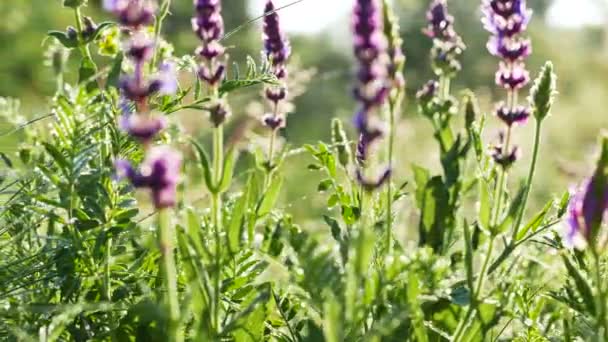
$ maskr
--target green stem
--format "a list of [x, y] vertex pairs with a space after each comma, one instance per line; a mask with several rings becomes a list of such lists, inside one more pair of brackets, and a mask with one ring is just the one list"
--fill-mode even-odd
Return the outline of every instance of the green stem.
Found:
[[162, 260], [164, 277], [163, 277], [166, 293], [166, 299], [168, 307], [169, 316], [168, 329], [168, 341], [179, 342], [183, 340], [179, 328], [179, 318], [180, 314], [177, 283], [177, 274], [174, 253], [174, 236], [171, 222], [170, 211], [167, 209], [161, 209], [158, 214], [158, 242]]
[[[220, 295], [221, 273], [222, 243], [221, 239], [222, 225], [222, 204], [221, 193], [215, 191], [212, 195], [212, 224], [214, 228], [215, 236], [215, 263], [216, 273], [214, 287], [214, 318], [215, 330], [219, 335], [220, 329]], [[222, 175], [223, 155], [223, 124], [214, 129], [213, 136], [213, 149], [214, 151], [213, 158], [214, 184], [220, 184]]]
[[[392, 251], [392, 222], [393, 192], [393, 188], [392, 181], [390, 178], [387, 184], [387, 193], [386, 226], [386, 230], [385, 234], [386, 242], [387, 254], [390, 254]], [[397, 107], [397, 101], [392, 100], [390, 101], [389, 116], [389, 124], [388, 149], [388, 167], [391, 168], [393, 167], [393, 158], [395, 134], [395, 114]]]
[[157, 17], [155, 21], [154, 34], [155, 40], [153, 57], [149, 66], [151, 72], [153, 72], [159, 57], [159, 51], [160, 53], [159, 46], [160, 34], [162, 30], [162, 24], [169, 11], [171, 4], [171, 0], [165, 0], [161, 6], [162, 11]]
[[514, 243], [517, 237], [520, 227], [525, 211], [532, 183], [535, 172], [540, 144], [541, 136], [541, 131], [542, 121], [537, 120], [535, 130], [535, 136], [533, 152], [532, 159], [526, 183], [526, 186], [522, 203], [522, 207], [518, 214], [517, 218], [513, 227], [512, 242], [510, 243]]
[[465, 314], [464, 318], [460, 321], [454, 334], [453, 341], [458, 341], [462, 338], [469, 323], [469, 319], [473, 317], [476, 314], [480, 300], [486, 273], [490, 262], [493, 251], [495, 239], [494, 234], [490, 238], [487, 253], [478, 276], [477, 283], [474, 290], [472, 288], [472, 300], [470, 305]]
[[111, 296], [112, 292], [111, 287], [111, 258], [112, 238], [108, 237], [106, 241], [106, 258], [105, 265], [104, 278], [105, 296], [107, 301], [111, 301]]
[[74, 10], [75, 20], [76, 24], [76, 28], [78, 32], [78, 43], [81, 54], [83, 59], [87, 59], [93, 62], [92, 56], [90, 52], [88, 44], [82, 44], [81, 38], [83, 30], [82, 23], [82, 16], [81, 12], [80, 7], [76, 7]]
[[268, 188], [269, 187], [271, 182], [274, 169], [274, 156], [276, 141], [276, 131], [274, 130], [273, 129], [269, 138], [268, 164], [268, 168], [266, 171], [265, 179], [264, 184], [264, 188]]
[[602, 331], [602, 335], [605, 341], [608, 339], [608, 327], [606, 319], [606, 300], [602, 284], [601, 271], [601, 266], [600, 257], [597, 251], [592, 247], [592, 253], [594, 258], [595, 278], [597, 289], [597, 296], [596, 300], [597, 310], [597, 320], [596, 318], [597, 330], [598, 332]]

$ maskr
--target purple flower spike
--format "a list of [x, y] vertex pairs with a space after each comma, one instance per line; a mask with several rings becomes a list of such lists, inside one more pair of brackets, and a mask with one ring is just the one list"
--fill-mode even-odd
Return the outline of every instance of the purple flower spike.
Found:
[[446, 0], [434, 0], [431, 4], [427, 13], [428, 26], [422, 31], [429, 37], [447, 41], [455, 39], [457, 35], [453, 28], [454, 18], [448, 12], [447, 4]]
[[154, 51], [154, 41], [149, 36], [142, 32], [139, 32], [133, 36], [129, 42], [126, 48], [126, 55], [132, 59], [136, 63], [144, 63], [152, 59]]
[[291, 48], [288, 39], [282, 31], [280, 25], [279, 16], [277, 12], [275, 12], [275, 7], [272, 0], [267, 0], [264, 11], [265, 14], [263, 24], [263, 29], [264, 53], [271, 62], [276, 76], [280, 79], [286, 77], [285, 64], [291, 52]]
[[158, 133], [166, 127], [167, 123], [165, 118], [147, 115], [137, 114], [129, 114], [127, 115], [123, 115], [120, 119], [120, 128], [133, 137], [145, 143], [149, 143]]
[[488, 50], [492, 55], [511, 62], [521, 61], [530, 56], [532, 52], [531, 41], [528, 39], [519, 39], [491, 37], [487, 45]]
[[505, 136], [504, 132], [500, 132], [499, 137], [499, 142], [493, 148], [491, 155], [495, 163], [505, 170], [509, 169], [520, 157], [520, 152], [518, 147], [514, 147], [510, 150], [505, 149]]
[[512, 64], [508, 65], [502, 62], [499, 69], [496, 74], [496, 84], [508, 90], [518, 90], [524, 87], [529, 83], [530, 79], [529, 72], [525, 68], [525, 67], [522, 63], [516, 64]]
[[484, 17], [482, 21], [485, 29], [491, 33], [500, 37], [512, 37], [526, 30], [532, 16], [532, 11], [526, 8], [526, 0], [483, 0], [482, 10]]
[[159, 67], [159, 70], [151, 84], [151, 88], [155, 91], [162, 95], [171, 95], [176, 93], [178, 89], [177, 73], [175, 64], [166, 62]]
[[158, 209], [173, 207], [176, 203], [176, 188], [179, 181], [181, 164], [181, 155], [177, 152], [165, 146], [159, 146], [149, 150], [145, 159], [140, 167], [140, 171], [135, 170], [128, 162], [121, 160], [115, 161], [115, 166], [119, 177], [128, 179], [135, 188], [146, 188], [150, 190], [154, 206]]
[[364, 176], [361, 170], [359, 168], [356, 172], [356, 176], [359, 183], [366, 191], [371, 192], [380, 188], [390, 179], [392, 172], [391, 168], [387, 168], [387, 169], [383, 171], [381, 175], [376, 179], [370, 179]]
[[357, 2], [355, 9], [354, 21], [355, 47], [355, 55], [359, 62], [359, 68], [357, 74], [359, 83], [354, 90], [354, 96], [361, 104], [364, 110], [379, 107], [383, 104], [390, 90], [386, 75], [388, 68], [382, 60], [382, 55], [386, 53], [385, 49], [386, 45], [381, 29], [380, 20], [380, 13], [375, 0], [362, 0]]
[[142, 26], [146, 26], [151, 25], [154, 21], [154, 15], [156, 7], [152, 1], [148, 0], [103, 0], [103, 8], [108, 11], [114, 14], [122, 25], [131, 27], [136, 29]]
[[513, 126], [515, 123], [520, 125], [526, 123], [531, 114], [530, 108], [525, 106], [518, 106], [511, 109], [507, 107], [504, 103], [500, 103], [496, 109], [496, 113], [497, 117], [503, 121], [507, 126]]
[[221, 15], [222, 5], [220, 0], [194, 0], [194, 3], [196, 14], [192, 21], [193, 29], [198, 35], [200, 39], [206, 42], [216, 41], [224, 34], [224, 26], [223, 19]]
[[584, 247], [585, 243], [591, 244], [596, 249], [602, 249], [606, 242], [606, 234], [601, 232], [603, 224], [608, 220], [608, 137], [602, 138], [602, 149], [597, 167], [593, 175], [587, 180], [577, 189], [573, 191], [568, 210], [568, 228], [565, 235], [565, 240], [568, 245], [579, 247]]
[[384, 34], [382, 16], [378, 0], [356, 0], [353, 14], [354, 54], [358, 62], [357, 82], [353, 92], [355, 98], [359, 103], [359, 108], [354, 117], [354, 124], [359, 134], [359, 139], [356, 154], [356, 159], [359, 165], [356, 176], [362, 187], [369, 191], [379, 188], [390, 176], [390, 169], [378, 180], [369, 180], [364, 175], [364, 169], [368, 161], [372, 144], [383, 136], [383, 129], [374, 114], [376, 110], [382, 107], [391, 90], [390, 67], [390, 55], [388, 50], [388, 43]]
[[285, 127], [285, 121], [281, 116], [269, 113], [269, 114], [264, 115], [262, 119], [262, 123], [267, 127], [273, 131]]
[[568, 218], [567, 216], [568, 229], [565, 235], [566, 245], [581, 248], [597, 236], [599, 228], [606, 217], [606, 213], [608, 210], [608, 184], [598, 182], [598, 177], [594, 176], [577, 189], [571, 191], [571, 197], [568, 209]]
[[[196, 14], [192, 21], [193, 30], [197, 35], [204, 45], [198, 51], [197, 49], [199, 55], [203, 56], [209, 60], [219, 56], [223, 52], [223, 48], [219, 43], [219, 39], [224, 35], [224, 23], [221, 14], [222, 6], [220, 0], [195, 0], [194, 3]], [[216, 51], [216, 53], [210, 52], [212, 51]]]
[[433, 99], [437, 94], [439, 89], [439, 84], [438, 82], [434, 80], [430, 80], [417, 92], [416, 96], [418, 100], [422, 103], [427, 103]]

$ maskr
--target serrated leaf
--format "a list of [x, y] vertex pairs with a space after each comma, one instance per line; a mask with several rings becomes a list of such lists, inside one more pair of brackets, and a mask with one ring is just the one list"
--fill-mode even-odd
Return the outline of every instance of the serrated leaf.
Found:
[[49, 143], [45, 142], [42, 143], [42, 144], [48, 153], [53, 159], [56, 164], [57, 164], [64, 174], [66, 178], [70, 178], [70, 175], [69, 170], [70, 166], [67, 160], [63, 154], [53, 145]]

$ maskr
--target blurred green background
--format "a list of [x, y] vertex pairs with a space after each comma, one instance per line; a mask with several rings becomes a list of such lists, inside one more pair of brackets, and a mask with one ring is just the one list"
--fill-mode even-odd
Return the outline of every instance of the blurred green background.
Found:
[[[545, 60], [553, 60], [559, 77], [559, 98], [552, 116], [545, 127], [540, 167], [534, 193], [537, 204], [564, 190], [590, 172], [596, 138], [601, 129], [608, 127], [608, 59], [605, 16], [606, 0], [588, 0], [588, 4], [578, 0], [530, 0], [528, 4], [536, 10], [530, 30], [535, 52], [527, 64], [534, 77]], [[330, 139], [329, 121], [335, 116], [343, 117], [349, 127], [354, 104], [350, 94], [353, 65], [351, 55], [348, 14], [352, 0], [305, 0], [281, 11], [284, 21], [289, 29], [295, 58], [302, 69], [314, 70], [314, 74], [290, 115], [285, 137], [294, 146]], [[73, 12], [62, 7], [59, 0], [5, 0], [0, 2], [0, 82], [0, 96], [21, 99], [21, 114], [28, 119], [45, 114], [47, 100], [53, 93], [55, 85], [51, 70], [44, 65], [45, 35], [48, 30], [63, 30], [74, 22]], [[417, 113], [413, 97], [416, 91], [432, 75], [427, 61], [431, 41], [420, 32], [425, 23], [425, 12], [428, 2], [420, 0], [395, 0], [395, 7], [401, 22], [401, 31], [408, 60], [406, 72], [409, 97], [399, 125], [397, 178], [407, 179], [412, 162], [437, 169], [437, 149], [431, 135], [431, 127]], [[449, 6], [456, 19], [455, 25], [468, 47], [463, 59], [463, 70], [454, 84], [456, 94], [467, 88], [474, 90], [480, 99], [482, 111], [491, 114], [494, 105], [503, 95], [493, 84], [497, 61], [485, 51], [488, 33], [482, 30], [478, 0], [451, 0]], [[289, 184], [284, 202], [298, 218], [310, 218], [311, 213], [326, 209], [321, 195], [312, 195], [321, 176], [306, 169], [310, 160], [304, 157], [289, 159], [283, 168]], [[175, 47], [175, 56], [191, 53], [198, 42], [190, 30], [191, 0], [180, 0], [173, 3], [172, 14], [164, 28], [164, 35]], [[230, 48], [231, 60], [243, 64], [247, 54], [257, 59], [261, 46], [260, 26], [258, 21], [240, 28], [223, 43]], [[236, 28], [262, 13], [263, 0], [224, 0], [227, 32]], [[530, 122], [526, 127], [518, 128], [517, 140], [524, 154], [523, 161], [516, 166], [516, 173], [521, 175], [526, 172], [533, 126]], [[251, 102], [259, 99], [259, 89], [235, 97], [232, 102], [236, 122], [251, 112]], [[110, 17], [99, 9], [99, 1], [91, 0], [83, 12], [99, 22]], [[17, 134], [2, 134], [0, 152], [15, 153]], [[179, 119], [200, 124], [201, 135], [205, 135], [205, 119], [199, 112], [181, 114]], [[495, 138], [498, 126], [496, 120], [489, 114], [488, 141]], [[3, 133], [13, 128], [5, 123], [0, 128]], [[276, 3], [282, 5], [293, 1], [284, 0]], [[72, 56], [71, 63], [77, 63], [77, 56]], [[401, 215], [409, 215], [404, 208]]]

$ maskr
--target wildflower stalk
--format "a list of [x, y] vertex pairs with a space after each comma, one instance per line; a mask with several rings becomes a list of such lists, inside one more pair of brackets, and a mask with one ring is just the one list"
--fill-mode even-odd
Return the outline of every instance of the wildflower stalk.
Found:
[[159, 46], [160, 36], [162, 29], [162, 25], [164, 20], [168, 14], [171, 4], [171, 0], [164, 0], [161, 6], [161, 12], [157, 16], [155, 21], [154, 30], [154, 51], [153, 56], [151, 62], [149, 66], [151, 72], [153, 71], [157, 63], [159, 56], [160, 51]]
[[168, 340], [178, 342], [183, 340], [179, 330], [179, 319], [180, 313], [178, 297], [177, 276], [174, 253], [174, 237], [173, 230], [171, 226], [171, 218], [169, 209], [161, 209], [158, 213], [158, 243], [161, 254], [163, 269], [163, 277], [166, 294], [166, 301], [168, 308], [169, 317], [168, 328]]
[[[215, 330], [218, 334], [220, 331], [220, 296], [222, 243], [221, 239], [222, 227], [222, 206], [221, 191], [212, 191], [212, 224], [214, 228], [215, 236], [215, 252], [216, 274], [214, 286], [214, 301], [213, 310]], [[213, 167], [214, 173], [213, 177], [216, 185], [221, 183], [223, 159], [223, 125], [220, 125], [213, 130]]]
[[[387, 154], [388, 162], [388, 167], [392, 169], [393, 161], [394, 144], [395, 136], [395, 117], [397, 109], [397, 104], [393, 101], [389, 99], [388, 124], [388, 137], [387, 142], [388, 156]], [[386, 200], [387, 200], [386, 219], [386, 231], [385, 233], [387, 253], [390, 254], [392, 250], [392, 231], [393, 209], [392, 211], [393, 203], [393, 188], [392, 183], [389, 179], [387, 183]]]
[[520, 227], [522, 221], [524, 216], [528, 198], [535, 172], [538, 156], [539, 149], [541, 140], [541, 135], [542, 121], [536, 121], [535, 128], [535, 134], [533, 152], [532, 158], [528, 175], [526, 180], [524, 193], [522, 201], [522, 208], [519, 212], [514, 224], [513, 229], [511, 240], [511, 244], [514, 244], [516, 242]]
[[[82, 20], [83, 20], [80, 8], [79, 6], [78, 6], [74, 8], [74, 12], [77, 32], [78, 32], [79, 40], [82, 35], [83, 31]], [[81, 41], [79, 41], [79, 48], [81, 52], [82, 56], [82, 58], [90, 61], [93, 62], [93, 61], [88, 44], [84, 44], [83, 45]]]
[[265, 178], [265, 187], [269, 187], [276, 167], [274, 160], [275, 148], [277, 136], [277, 131], [286, 126], [286, 114], [281, 104], [288, 102], [288, 88], [287, 84], [288, 70], [287, 65], [291, 52], [291, 48], [290, 43], [280, 24], [280, 18], [275, 6], [273, 0], [267, 0], [264, 7], [263, 28], [263, 33], [262, 37], [263, 45], [262, 53], [268, 61], [270, 69], [278, 81], [278, 84], [266, 87], [264, 93], [266, 99], [272, 109], [270, 113], [264, 115], [262, 119], [262, 123], [269, 131], [267, 163]]
[[[388, 118], [387, 161], [389, 170], [393, 168], [395, 136], [395, 128], [397, 116], [401, 108], [404, 97], [405, 80], [403, 74], [406, 59], [402, 48], [403, 42], [400, 36], [398, 20], [393, 11], [391, 6], [387, 0], [383, 0], [383, 28], [387, 43], [387, 54], [389, 58], [389, 62], [387, 68], [387, 74], [391, 86], [388, 97], [388, 110], [387, 114]], [[392, 252], [393, 188], [390, 178], [387, 184], [386, 199], [387, 203], [386, 216], [386, 231], [385, 233], [387, 254]]]

